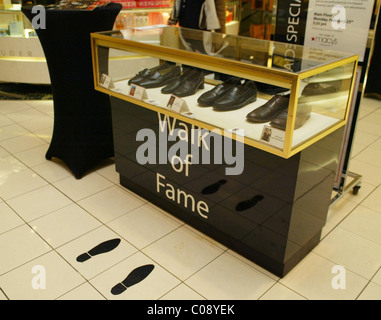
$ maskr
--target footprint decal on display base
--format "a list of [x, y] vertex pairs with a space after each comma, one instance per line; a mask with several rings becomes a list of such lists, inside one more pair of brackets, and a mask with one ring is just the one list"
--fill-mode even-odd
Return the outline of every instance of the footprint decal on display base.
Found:
[[110, 251], [114, 249], [118, 246], [121, 241], [121, 239], [117, 238], [116, 239], [112, 239], [107, 241], [105, 241], [99, 244], [87, 252], [80, 255], [76, 258], [77, 262], [84, 262], [88, 260], [92, 257], [96, 255], [105, 253]]
[[203, 194], [212, 194], [218, 191], [222, 185], [223, 185], [228, 181], [224, 179], [222, 179], [217, 182], [204, 188], [203, 189], [201, 192]]
[[134, 269], [128, 275], [122, 282], [117, 284], [111, 289], [111, 293], [114, 295], [118, 295], [122, 293], [128, 288], [140, 282], [146, 278], [152, 271], [154, 269], [154, 265], [150, 264], [146, 265], [144, 265]]
[[237, 204], [235, 210], [238, 211], [243, 211], [251, 208], [256, 205], [259, 201], [263, 200], [264, 196], [262, 195], [257, 195], [248, 200], [243, 201]]

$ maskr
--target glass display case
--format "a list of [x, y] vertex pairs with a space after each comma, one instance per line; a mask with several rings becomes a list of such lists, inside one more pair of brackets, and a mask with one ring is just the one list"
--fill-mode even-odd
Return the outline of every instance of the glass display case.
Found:
[[[223, 134], [230, 132], [233, 136], [242, 138], [245, 144], [284, 158], [288, 158], [345, 125], [347, 119], [358, 56], [344, 53], [320, 50], [263, 40], [175, 27], [162, 27], [135, 30], [130, 29], [92, 34], [96, 89], [149, 109], [181, 119], [209, 130], [218, 130]], [[125, 57], [123, 68], [119, 63], [117, 70], [110, 68], [106, 73], [101, 71], [109, 67], [100, 64], [99, 56], [111, 48]], [[186, 74], [193, 70], [192, 90], [184, 93], [178, 90], [165, 90], [172, 72], [175, 79], [180, 87], [188, 85]], [[158, 67], [159, 77], [168, 80], [155, 85], [133, 80], [144, 72], [154, 73]], [[112, 80], [112, 86], [105, 86], [100, 81], [102, 76]], [[145, 93], [137, 98], [130, 92], [137, 89]], [[183, 107], [173, 108], [170, 103], [174, 98]], [[219, 97], [213, 101], [204, 99], [209, 95]]]
[[25, 37], [36, 36], [36, 35], [29, 20], [22, 14], [21, 9], [21, 4], [0, 4], [0, 36], [3, 37], [9, 36], [16, 37]]
[[50, 84], [50, 78], [43, 50], [35, 31], [30, 22], [21, 11], [21, 4], [0, 4], [0, 81], [9, 82], [29, 83]]

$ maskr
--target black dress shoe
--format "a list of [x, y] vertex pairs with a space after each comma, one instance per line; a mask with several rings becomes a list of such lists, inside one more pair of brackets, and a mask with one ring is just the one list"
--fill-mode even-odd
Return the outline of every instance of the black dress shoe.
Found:
[[213, 109], [220, 111], [236, 110], [243, 107], [248, 104], [256, 101], [257, 97], [257, 89], [256, 85], [254, 81], [246, 81], [244, 84], [240, 84], [233, 86], [224, 94], [216, 100], [213, 104]]
[[146, 68], [141, 71], [128, 81], [128, 84], [131, 85], [132, 83], [138, 85], [139, 85], [139, 83], [148, 77], [156, 71], [169, 68], [169, 67], [173, 66], [173, 64], [166, 62], [158, 66], [154, 67], [150, 69]]
[[199, 105], [204, 106], [212, 106], [215, 101], [228, 91], [228, 90], [234, 86], [241, 84], [241, 79], [234, 77], [216, 86], [212, 89], [204, 93], [199, 97], [197, 101]]
[[165, 85], [175, 78], [181, 75], [181, 71], [179, 66], [171, 66], [171, 67], [164, 69], [157, 70], [141, 81], [137, 84], [145, 88], [155, 88], [160, 87]]
[[259, 123], [269, 122], [270, 121], [280, 114], [280, 113], [288, 108], [289, 100], [289, 95], [275, 95], [275, 96], [265, 103], [265, 104], [249, 113], [247, 116], [247, 120], [252, 122]]
[[161, 93], [165, 94], [169, 94], [173, 93], [174, 90], [182, 84], [191, 72], [194, 69], [192, 68], [185, 68], [181, 76], [173, 79], [164, 87], [161, 89]]
[[273, 95], [286, 92], [286, 91], [290, 91], [290, 89], [280, 87], [273, 85], [258, 82], [257, 85], [258, 91], [269, 95]]
[[[312, 109], [311, 105], [299, 105], [297, 110], [295, 122], [294, 129], [295, 130], [303, 126], [306, 121], [310, 118], [311, 110]], [[274, 127], [283, 130], [287, 129], [286, 128], [287, 121], [288, 115], [288, 111], [284, 110], [275, 118], [270, 122], [270, 125]]]
[[192, 95], [196, 93], [198, 89], [203, 89], [204, 87], [204, 74], [202, 70], [196, 69], [194, 69], [190, 71], [190, 72], [185, 78], [183, 82], [173, 90], [172, 94], [179, 97], [184, 97]]

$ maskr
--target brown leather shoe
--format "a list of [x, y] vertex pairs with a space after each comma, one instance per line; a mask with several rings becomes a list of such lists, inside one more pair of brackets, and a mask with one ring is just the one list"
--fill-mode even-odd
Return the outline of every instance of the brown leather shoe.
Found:
[[247, 116], [247, 120], [251, 122], [260, 123], [269, 122], [281, 113], [282, 111], [287, 110], [289, 102], [289, 95], [275, 95], [275, 96], [265, 103], [265, 104], [249, 113]]
[[[312, 109], [311, 105], [305, 105], [303, 106], [299, 106], [297, 111], [294, 129], [295, 130], [303, 126], [308, 119], [310, 118], [311, 110]], [[283, 130], [287, 129], [286, 128], [287, 121], [288, 115], [288, 111], [286, 110], [284, 111], [283, 111], [275, 118], [270, 122], [270, 125], [274, 127]]]

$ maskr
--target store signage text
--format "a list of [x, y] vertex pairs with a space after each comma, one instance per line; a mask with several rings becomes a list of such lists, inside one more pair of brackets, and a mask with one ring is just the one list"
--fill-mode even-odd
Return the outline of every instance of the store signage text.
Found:
[[296, 0], [292, 3], [290, 3], [289, 10], [288, 24], [287, 29], [287, 33], [286, 38], [288, 42], [297, 43], [298, 41], [299, 26], [300, 22], [301, 8], [301, 0]]
[[[242, 132], [236, 132], [236, 140], [232, 139], [232, 133], [228, 132], [222, 132], [218, 128], [210, 131], [194, 125], [194, 124], [189, 125], [174, 118], [158, 113], [158, 123], [159, 129], [157, 138], [154, 130], [147, 128], [142, 129], [137, 132], [136, 141], [144, 141], [137, 149], [136, 156], [137, 162], [142, 165], [149, 164], [170, 164], [173, 170], [178, 174], [182, 174], [186, 177], [190, 176], [191, 165], [200, 164], [210, 164], [212, 152], [213, 154], [213, 164], [226, 164], [235, 166], [225, 168], [226, 175], [237, 175], [242, 173], [244, 168], [244, 149], [243, 136]], [[184, 207], [203, 218], [207, 220], [209, 212], [209, 206], [205, 201], [199, 200], [194, 196], [171, 184], [163, 174], [157, 172], [155, 184], [157, 193], [165, 195], [166, 198]], [[168, 149], [168, 142], [174, 142]], [[232, 146], [235, 140], [235, 148]]]
[[[136, 159], [139, 164], [166, 164], [171, 163], [173, 168], [176, 172], [182, 172], [189, 177], [189, 166], [192, 164], [212, 164], [225, 164], [231, 166], [225, 168], [225, 175], [238, 175], [242, 173], [244, 168], [244, 145], [243, 130], [238, 128], [235, 132], [237, 137], [234, 140], [231, 131], [218, 129], [208, 130], [191, 124], [189, 129], [187, 124], [169, 116], [158, 113], [159, 127], [159, 131], [158, 138], [152, 129], [146, 128], [139, 130], [136, 136], [136, 141], [143, 141], [136, 151]], [[176, 142], [171, 146], [168, 151], [168, 142]], [[209, 147], [213, 144], [213, 150]]]

